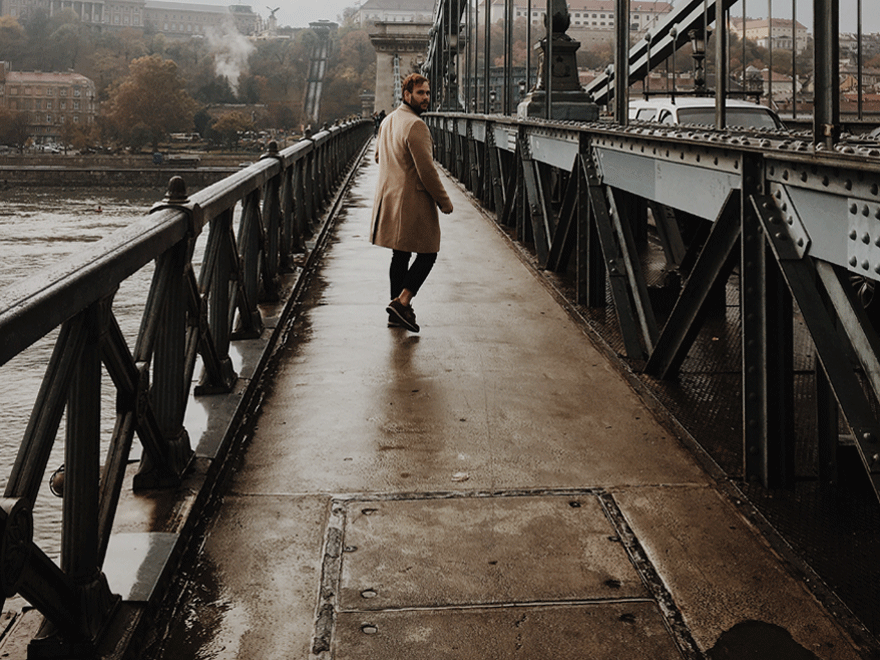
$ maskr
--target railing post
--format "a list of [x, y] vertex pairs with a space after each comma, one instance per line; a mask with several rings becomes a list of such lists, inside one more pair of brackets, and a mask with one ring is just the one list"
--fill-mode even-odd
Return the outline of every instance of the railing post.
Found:
[[100, 448], [101, 344], [111, 301], [105, 300], [93, 304], [81, 314], [85, 332], [68, 393], [65, 463], [62, 509], [61, 567], [75, 590], [78, 606], [72, 610], [77, 614], [73, 625], [78, 634], [74, 637], [60, 634], [52, 621], [45, 620], [37, 639], [32, 644], [33, 653], [42, 657], [83, 657], [94, 653], [95, 642], [107, 624], [120, 598], [111, 594], [109, 586], [100, 566], [98, 528]]
[[232, 227], [233, 217], [233, 209], [228, 209], [212, 220], [199, 281], [199, 288], [207, 297], [207, 326], [218, 363], [216, 373], [212, 373], [210, 361], [204, 360], [205, 371], [195, 391], [196, 395], [229, 392], [237, 377], [229, 353], [231, 339], [230, 314], [232, 303], [230, 292], [230, 282], [234, 281], [233, 272], [237, 262], [235, 238]]
[[614, 120], [621, 125], [626, 125], [628, 121], [629, 89], [629, 60], [630, 0], [616, 0], [615, 29], [616, 37], [614, 67]]
[[264, 259], [267, 279], [264, 286], [264, 293], [267, 300], [278, 300], [279, 275], [281, 268], [282, 230], [283, 226], [281, 197], [282, 179], [285, 174], [282, 161], [279, 155], [277, 142], [271, 140], [267, 154], [261, 155], [261, 159], [275, 159], [282, 167], [282, 171], [265, 184], [262, 217], [262, 224], [266, 239]]
[[262, 331], [262, 321], [257, 304], [260, 291], [260, 253], [261, 249], [260, 198], [259, 190], [254, 190], [243, 200], [240, 218], [238, 237], [238, 250], [242, 272], [240, 281], [245, 297], [244, 305], [239, 305], [240, 317], [240, 326], [235, 333], [235, 338], [253, 338], [259, 336]]
[[[162, 436], [176, 454], [180, 451], [191, 451], [189, 437], [183, 423], [189, 388], [183, 376], [186, 350], [186, 319], [185, 272], [189, 258], [189, 239], [179, 242], [156, 259], [156, 274], [151, 295], [156, 297], [156, 303], [150, 313], [158, 315], [153, 356], [153, 381], [150, 393], [153, 411]], [[135, 483], [136, 490], [156, 485], [152, 474], [155, 470], [164, 471], [168, 466], [154, 466], [149, 454], [145, 453]]]
[[728, 81], [728, 30], [729, 10], [724, 8], [720, 2], [716, 7], [716, 25], [715, 36], [716, 40], [715, 63], [716, 73], [715, 78], [716, 82], [715, 117], [717, 128], [722, 129], [726, 127], [727, 121], [726, 105]]
[[281, 268], [286, 271], [294, 270], [293, 254], [301, 251], [300, 245], [301, 241], [299, 234], [296, 230], [296, 216], [294, 195], [295, 179], [298, 161], [297, 164], [284, 169], [282, 174], [281, 201]]
[[756, 158], [743, 158], [742, 221], [740, 278], [742, 333], [742, 389], [744, 460], [744, 475], [747, 480], [760, 481], [766, 488], [788, 485], [793, 481], [793, 456], [790, 441], [793, 436], [792, 313], [791, 296], [768, 244], [751, 200], [753, 196], [761, 192], [763, 184], [762, 163]]

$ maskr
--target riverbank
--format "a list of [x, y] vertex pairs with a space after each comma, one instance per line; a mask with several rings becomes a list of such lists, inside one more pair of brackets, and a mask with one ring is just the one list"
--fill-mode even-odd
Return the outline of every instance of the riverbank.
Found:
[[253, 152], [232, 154], [190, 153], [184, 154], [176, 152], [173, 158], [164, 158], [157, 163], [151, 154], [113, 155], [12, 154], [0, 156], [0, 187], [23, 186], [107, 187], [122, 186], [155, 187], [164, 189], [172, 176], [182, 176], [186, 182], [189, 190], [195, 190], [214, 183], [259, 159], [261, 154]]

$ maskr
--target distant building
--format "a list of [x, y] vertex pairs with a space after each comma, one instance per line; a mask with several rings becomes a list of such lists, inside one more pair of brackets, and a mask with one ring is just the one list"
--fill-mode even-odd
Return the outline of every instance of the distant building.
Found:
[[[773, 18], [772, 23], [772, 48], [792, 51], [793, 39], [796, 44], [796, 52], [800, 53], [807, 49], [809, 44], [807, 27], [798, 22], [793, 26], [793, 21], [789, 19]], [[771, 22], [767, 19], [756, 19], [746, 18], [744, 23], [742, 18], [730, 18], [730, 30], [742, 40], [744, 33], [746, 39], [754, 42], [760, 47], [769, 48], [771, 43], [770, 33], [771, 29]]]
[[26, 19], [38, 9], [43, 9], [51, 16], [65, 9], [74, 11], [83, 23], [100, 30], [107, 29], [112, 30], [128, 28], [143, 29], [148, 25], [158, 32], [172, 38], [183, 38], [195, 36], [203, 36], [210, 27], [218, 27], [231, 24], [243, 35], [257, 34], [262, 19], [247, 5], [236, 5], [222, 6], [181, 2], [166, 2], [158, 0], [115, 0], [111, 3], [100, 0], [72, 2], [68, 0], [0, 0], [0, 15], [8, 15], [18, 19]]
[[147, 0], [143, 3], [144, 9], [145, 25], [151, 26], [154, 30], [172, 38], [203, 36], [211, 29], [219, 29], [232, 23], [240, 33], [247, 35], [255, 34], [258, 30], [261, 18], [245, 5], [235, 5], [224, 7], [214, 5], [179, 2], [169, 2], [158, 0]]
[[[604, 32], [611, 39], [614, 34], [616, 0], [569, 0], [568, 7], [571, 23], [569, 34], [577, 38], [576, 31]], [[642, 33], [655, 27], [672, 9], [671, 2], [647, 2], [635, 0], [630, 3], [630, 28], [632, 32]], [[542, 25], [546, 12], [546, 3], [532, 2], [531, 9], [531, 23]], [[504, 0], [492, 0], [490, 8], [490, 17], [492, 24], [504, 18]], [[513, 18], [528, 17], [529, 9], [526, 0], [514, 0]], [[479, 11], [482, 19], [484, 9]]]
[[8, 63], [2, 62], [0, 66], [0, 107], [16, 112], [28, 112], [30, 134], [36, 143], [52, 142], [60, 139], [65, 125], [88, 126], [94, 123], [97, 113], [96, 88], [94, 82], [85, 76], [76, 73], [40, 72], [23, 72], [11, 71]]
[[434, 0], [366, 0], [357, 11], [356, 19], [360, 26], [382, 22], [433, 23]]

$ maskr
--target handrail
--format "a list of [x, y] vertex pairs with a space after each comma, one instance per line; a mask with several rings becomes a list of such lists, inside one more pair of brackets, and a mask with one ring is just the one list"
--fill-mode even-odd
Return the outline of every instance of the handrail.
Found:
[[[178, 485], [194, 454], [183, 420], [198, 359], [204, 369], [198, 393], [230, 392], [238, 379], [229, 354], [233, 339], [258, 336], [263, 327], [258, 303], [277, 298], [280, 274], [291, 270], [346, 168], [372, 136], [372, 121], [359, 119], [326, 129], [280, 152], [273, 143], [260, 161], [188, 197], [180, 178], [171, 179], [166, 197], [146, 217], [33, 276], [0, 291], [0, 366], [60, 327], [60, 332], [0, 504], [0, 585], [5, 599], [20, 593], [46, 617], [39, 641], [43, 655], [88, 654], [94, 650], [120, 599], [111, 592], [102, 570], [135, 432], [145, 450], [132, 488], [168, 488]], [[33, 512], [62, 416], [67, 413], [60, 567], [33, 540]], [[134, 350], [130, 349], [113, 312], [113, 298], [119, 284], [152, 262], [156, 262]], [[117, 390], [116, 423], [102, 468], [100, 464], [100, 409], [102, 364]], [[192, 264], [196, 238], [207, 229], [207, 239], [201, 267]], [[233, 228], [234, 209], [241, 204], [238, 229]]]

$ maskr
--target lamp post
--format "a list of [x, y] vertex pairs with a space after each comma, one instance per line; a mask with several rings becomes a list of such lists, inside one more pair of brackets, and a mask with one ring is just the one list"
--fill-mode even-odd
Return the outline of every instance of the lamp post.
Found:
[[526, 84], [525, 80], [521, 80], [518, 82], [519, 96], [520, 101], [522, 101], [525, 96], [526, 92]]
[[706, 94], [706, 89], [705, 70], [704, 65], [706, 54], [706, 42], [709, 35], [709, 30], [697, 29], [691, 29], [688, 33], [690, 38], [693, 52], [694, 86], [694, 90], [696, 94]]
[[489, 94], [490, 108], [489, 107], [490, 114], [495, 114], [495, 107], [497, 96], [495, 89], [491, 89]]

